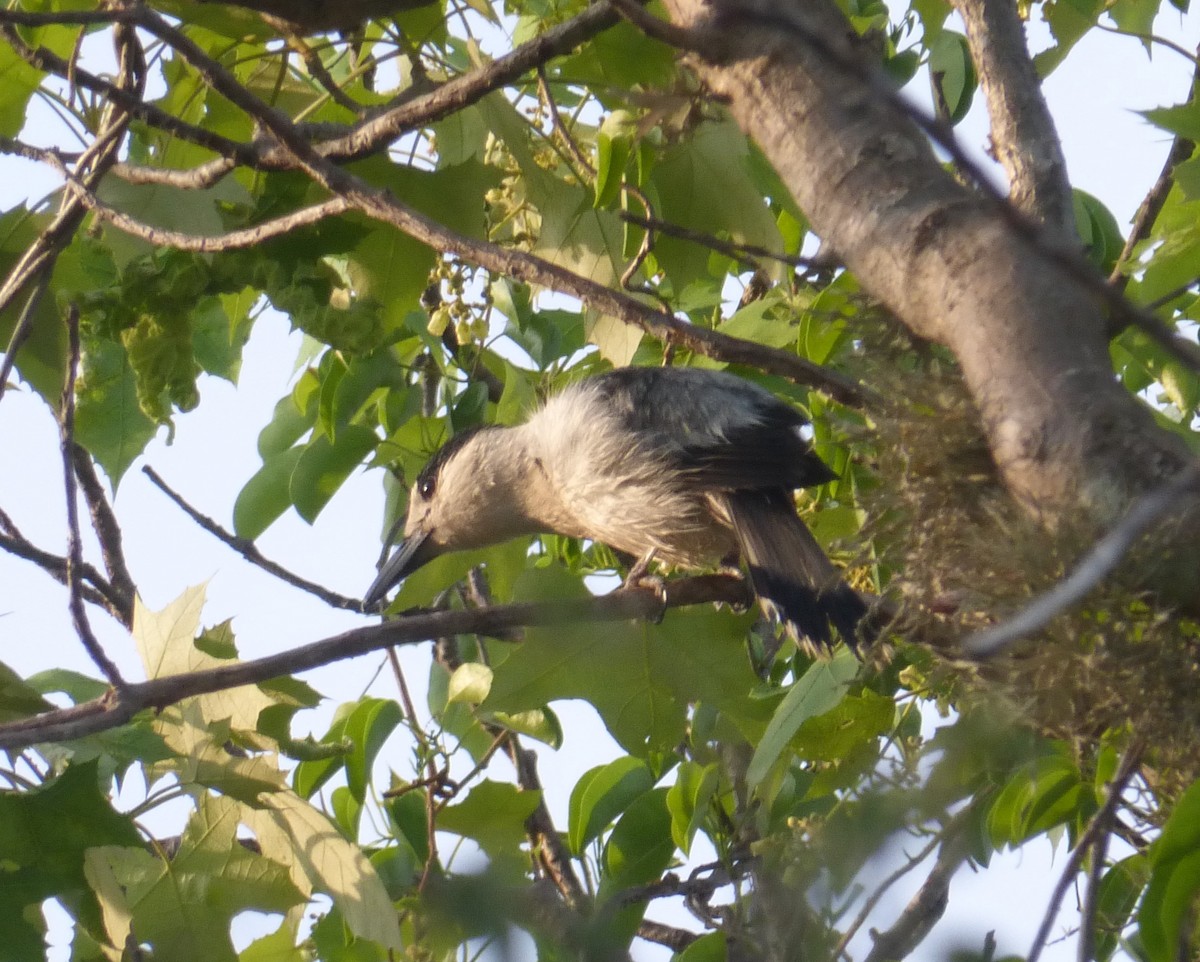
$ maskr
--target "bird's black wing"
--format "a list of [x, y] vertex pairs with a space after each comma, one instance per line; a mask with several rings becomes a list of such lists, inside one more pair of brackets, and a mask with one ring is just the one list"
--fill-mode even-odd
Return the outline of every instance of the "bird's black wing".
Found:
[[622, 368], [591, 379], [596, 388], [633, 434], [652, 446], [700, 488], [727, 490], [793, 489], [817, 485], [834, 479], [836, 475], [813, 451], [802, 431], [808, 423], [798, 411], [758, 386], [725, 372], [683, 368]]

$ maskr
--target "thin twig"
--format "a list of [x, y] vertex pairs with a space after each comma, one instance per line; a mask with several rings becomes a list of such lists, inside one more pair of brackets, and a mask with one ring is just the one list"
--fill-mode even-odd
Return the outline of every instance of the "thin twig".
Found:
[[[61, 584], [66, 585], [68, 561], [66, 557], [49, 552], [36, 546], [23, 535], [4, 511], [0, 509], [0, 549], [33, 563]], [[122, 624], [126, 624], [119, 594], [94, 567], [86, 562], [81, 562], [77, 569], [81, 584], [81, 592], [85, 600], [102, 608]]]
[[[1130, 277], [1123, 269], [1129, 261], [1136, 246], [1143, 240], [1148, 237], [1174, 183], [1175, 168], [1190, 157], [1195, 147], [1191, 140], [1181, 135], [1176, 134], [1158, 177], [1136, 211], [1130, 232], [1116, 261], [1108, 280], [1110, 285], [1123, 292], [1129, 283]], [[1194, 91], [1200, 80], [1200, 62], [1191, 77], [1191, 86]], [[1150, 304], [1146, 308], [1152, 312], [1160, 305]], [[1120, 331], [1109, 331], [1114, 335]]]
[[426, 840], [429, 851], [418, 885], [418, 891], [424, 891], [438, 858], [437, 831], [436, 817], [438, 808], [434, 798], [444, 780], [438, 770], [431, 745], [422, 728], [395, 648], [387, 648], [387, 655], [398, 689], [403, 710], [408, 721], [409, 729], [426, 761], [425, 813], [426, 817]]
[[991, 181], [982, 166], [967, 153], [949, 124], [925, 114], [917, 105], [905, 99], [882, 69], [862, 59], [855, 48], [836, 48], [797, 19], [744, 8], [717, 7], [712, 21], [699, 28], [683, 28], [654, 16], [632, 0], [610, 0], [622, 15], [648, 35], [677, 48], [719, 62], [727, 57], [726, 44], [730, 32], [751, 24], [792, 34], [832, 65], [855, 76], [875, 96], [908, 119], [972, 178], [980, 194], [1013, 231], [1013, 235], [1058, 267], [1064, 275], [1095, 296], [1120, 322], [1137, 325], [1166, 351], [1193, 370], [1200, 371], [1200, 345], [1179, 335], [1172, 326], [1132, 302], [1106, 281], [1072, 243], [1046, 231], [1040, 223], [1017, 209]]
[[689, 241], [723, 254], [735, 260], [752, 262], [758, 258], [776, 261], [800, 269], [809, 269], [825, 265], [820, 261], [813, 258], [776, 252], [757, 245], [726, 241], [711, 234], [690, 229], [655, 218], [640, 216], [629, 211], [621, 211], [618, 216], [626, 222], [670, 236]]
[[335, 164], [309, 143], [281, 112], [263, 102], [180, 31], [150, 9], [139, 6], [138, 25], [177, 50], [212, 87], [259, 122], [307, 174], [336, 196], [344, 197], [366, 216], [392, 225], [434, 249], [449, 252], [491, 270], [527, 282], [539, 284], [578, 298], [597, 310], [638, 328], [665, 342], [729, 362], [747, 364], [812, 387], [848, 404], [861, 405], [870, 399], [873, 392], [851, 379], [787, 352], [731, 337], [684, 322], [665, 312], [655, 310], [628, 295], [612, 289], [537, 256], [459, 234], [399, 201], [390, 191], [375, 186]]
[[137, 592], [124, 555], [122, 533], [118, 521], [95, 470], [95, 466], [88, 452], [77, 443], [71, 451], [75, 475], [88, 504], [93, 529], [99, 542], [109, 583], [120, 601], [124, 624], [128, 628], [132, 627], [134, 600]]
[[275, 562], [263, 556], [252, 541], [229, 532], [214, 520], [195, 509], [180, 495], [176, 492], [149, 466], [143, 466], [143, 473], [193, 520], [248, 561], [288, 584], [314, 595], [333, 607], [363, 613], [363, 602], [337, 593], [297, 575]]
[[1139, 497], [1115, 526], [1097, 541], [1069, 575], [1049, 590], [1041, 594], [1023, 609], [1000, 624], [976, 633], [963, 642], [962, 649], [966, 657], [982, 660], [991, 657], [1017, 641], [1043, 628], [1055, 617], [1080, 601], [1120, 564], [1133, 544], [1177, 504], [1178, 499], [1200, 483], [1200, 461], [1193, 463], [1171, 480]]
[[[53, 262], [48, 254], [43, 254], [39, 264], [27, 264], [27, 272], [23, 278], [14, 278], [21, 283], [32, 282], [32, 287], [11, 334], [3, 357], [0, 361], [0, 398], [2, 398], [9, 384], [9, 379], [15, 366], [16, 357], [33, 329], [33, 321], [49, 283]], [[0, 302], [0, 312], [5, 306]], [[19, 283], [14, 286], [14, 294]]]
[[237, 166], [236, 160], [222, 156], [189, 169], [165, 169], [122, 163], [115, 164], [111, 171], [113, 175], [131, 184], [150, 184], [176, 187], [180, 189], [204, 189], [214, 185]]
[[951, 836], [944, 841], [937, 860], [921, 887], [893, 925], [883, 933], [871, 932], [875, 943], [863, 962], [887, 962], [891, 960], [907, 958], [943, 915], [948, 904], [949, 887], [953, 877], [969, 855], [962, 836]]
[[[4, 311], [21, 290], [33, 285], [25, 307], [13, 331], [4, 357], [0, 364], [0, 398], [2, 398], [18, 353], [31, 331], [37, 308], [59, 255], [72, 240], [86, 213], [84, 205], [73, 195], [65, 195], [55, 217], [20, 257], [0, 287], [0, 312]], [[78, 158], [76, 170], [81, 183], [88, 191], [93, 191], [114, 162], [132, 115], [119, 105], [109, 102], [104, 111], [96, 138]], [[114, 30], [114, 43], [120, 68], [114, 89], [136, 101], [144, 93], [145, 65], [135, 32], [129, 27], [119, 24]], [[2, 29], [12, 46], [24, 46], [12, 27]]]
[[67, 185], [90, 211], [94, 212], [99, 220], [109, 223], [124, 232], [143, 239], [156, 246], [166, 246], [189, 252], [214, 253], [254, 247], [267, 240], [345, 212], [353, 206], [345, 199], [336, 197], [253, 226], [211, 236], [190, 234], [147, 224], [106, 205], [72, 178], [68, 178]]
[[1050, 931], [1066, 892], [1075, 881], [1081, 862], [1101, 832], [1107, 832], [1112, 819], [1126, 787], [1140, 763], [1145, 744], [1139, 739], [1129, 746], [1111, 783], [1104, 803], [1086, 827], [1068, 857], [1067, 862], [1055, 888], [1027, 958], [1027, 962], [1037, 962], [1048, 941]]
[[[944, 830], [936, 833], [918, 853], [906, 859], [905, 863], [885, 878], [868, 897], [859, 913], [842, 935], [831, 954], [831, 959], [836, 960], [844, 954], [850, 942], [858, 931], [865, 923], [881, 899], [893, 885], [923, 862], [949, 835], [951, 826]], [[955, 829], [961, 826], [961, 820], [953, 824]]]
[[[396, 645], [414, 644], [457, 634], [481, 634], [492, 638], [520, 627], [543, 627], [592, 621], [603, 622], [654, 619], [660, 616], [665, 602], [655, 587], [623, 588], [603, 596], [552, 602], [515, 604], [468, 611], [415, 612], [378, 625], [371, 625], [262, 658], [128, 684], [109, 695], [65, 709], [59, 709], [0, 725], [0, 750], [19, 750], [34, 744], [67, 740], [117, 727], [145, 708], [161, 708], [192, 696], [226, 690], [308, 670]], [[670, 581], [666, 604], [670, 608], [717, 602], [746, 603], [746, 583], [739, 577], [727, 575], [704, 575]]]
[[66, 518], [68, 530], [68, 546], [66, 580], [69, 593], [69, 608], [75, 629], [86, 651], [108, 681], [118, 691], [124, 687], [125, 683], [118, 668], [107, 655], [93, 632], [87, 617], [80, 589], [79, 567], [82, 561], [82, 544], [79, 526], [74, 454], [75, 381], [80, 358], [79, 321], [77, 308], [72, 304], [67, 312], [68, 342], [67, 369], [61, 404], [60, 423], [60, 443], [66, 498]]
[[1173, 51], [1200, 69], [1200, 57], [1181, 45], [1165, 37], [1151, 33], [1130, 31], [1098, 22], [1093, 25], [1102, 31], [1135, 39], [1147, 44], [1154, 43]]

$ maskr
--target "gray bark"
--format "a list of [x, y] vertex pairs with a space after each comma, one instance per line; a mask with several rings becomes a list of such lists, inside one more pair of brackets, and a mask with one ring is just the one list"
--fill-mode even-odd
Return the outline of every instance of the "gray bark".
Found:
[[1104, 318], [1093, 294], [1062, 270], [987, 198], [962, 187], [941, 167], [917, 125], [883, 94], [848, 22], [828, 0], [665, 0], [674, 24], [689, 30], [696, 42], [695, 69], [770, 159], [823, 240], [833, 245], [863, 285], [919, 336], [946, 345], [957, 357], [1002, 477], [1014, 496], [1049, 527], [1064, 519], [1106, 526], [1116, 519], [1133, 498], [1178, 473], [1191, 458], [1180, 439], [1156, 426], [1149, 411], [1116, 382], [1109, 359]]
[[1009, 177], [1011, 203], [1019, 210], [1040, 221], [1067, 243], [1074, 240], [1076, 233], [1073, 205], [1065, 158], [1032, 61], [1029, 56], [1023, 26], [1014, 3], [991, 0], [954, 0], [954, 6], [963, 18], [970, 51], [977, 68], [991, 123], [991, 138], [995, 156]]

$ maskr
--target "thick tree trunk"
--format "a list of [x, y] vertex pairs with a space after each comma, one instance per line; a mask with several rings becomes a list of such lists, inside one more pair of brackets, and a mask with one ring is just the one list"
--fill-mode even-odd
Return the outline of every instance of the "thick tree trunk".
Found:
[[829, 0], [665, 0], [674, 24], [696, 31], [695, 68], [713, 91], [725, 98], [741, 126], [764, 150], [823, 240], [832, 245], [863, 285], [918, 335], [945, 345], [955, 354], [980, 413], [993, 455], [1011, 492], [1048, 526], [1066, 518], [1107, 525], [1119, 516], [1131, 499], [1175, 475], [1191, 458], [1181, 440], [1156, 426], [1149, 411], [1115, 381], [1109, 357], [1103, 315], [1094, 297], [1033, 245], [991, 201], [959, 185], [941, 166], [919, 128], [881, 89], [874, 66], [862, 57], [853, 30]]

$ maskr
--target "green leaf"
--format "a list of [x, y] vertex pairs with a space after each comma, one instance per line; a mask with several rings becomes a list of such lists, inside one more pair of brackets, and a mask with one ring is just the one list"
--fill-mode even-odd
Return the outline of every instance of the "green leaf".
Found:
[[667, 789], [659, 788], [642, 794], [631, 804], [618, 821], [604, 848], [603, 859], [604, 872], [601, 882], [600, 894], [601, 898], [617, 893], [627, 888], [657, 880], [669, 865], [675, 850], [670, 831], [670, 818], [665, 801]]
[[970, 110], [978, 80], [966, 37], [954, 31], [942, 30], [930, 45], [929, 65], [932, 83], [945, 108], [950, 123], [955, 124], [962, 120]]
[[[761, 731], [771, 707], [748, 696], [753, 674], [744, 650], [745, 617], [699, 609], [672, 609], [660, 625], [621, 623], [604, 625], [572, 624], [549, 629], [530, 629], [523, 644], [495, 667], [495, 677], [484, 710], [514, 711], [540, 707], [559, 699], [584, 698], [596, 707], [609, 731], [628, 753], [640, 757], [675, 746], [685, 735], [687, 703], [702, 700], [727, 713], [737, 724]], [[530, 572], [532, 581], [538, 581], [545, 571]]]
[[1044, 17], [1056, 41], [1055, 45], [1034, 56], [1034, 63], [1040, 77], [1045, 78], [1058, 66], [1078, 41], [1091, 30], [1106, 5], [1104, 0], [1064, 0], [1043, 6]]
[[1139, 933], [1149, 962], [1169, 962], [1177, 958], [1183, 927], [1191, 919], [1196, 897], [1200, 890], [1200, 782], [1195, 782], [1181, 796], [1157, 840], [1152, 845], [1149, 853], [1150, 877], [1138, 914]]
[[87, 449], [116, 484], [154, 436], [158, 427], [143, 411], [139, 403], [136, 378], [122, 345], [106, 341], [89, 342], [85, 355], [81, 377], [77, 389], [76, 440]]
[[[133, 635], [148, 678], [157, 678], [206, 670], [225, 664], [237, 653], [232, 647], [232, 632], [225, 638], [229, 647], [228, 657], [216, 657], [200, 646], [197, 637], [206, 591], [205, 585], [190, 587], [163, 609], [156, 612], [146, 608], [139, 598], [135, 598]], [[197, 696], [194, 700], [208, 721], [228, 720], [236, 731], [253, 731], [257, 726], [259, 713], [276, 702], [258, 687], [253, 685]]]
[[1194, 100], [1183, 104], [1162, 108], [1157, 108], [1140, 112], [1149, 122], [1162, 129], [1195, 142], [1200, 140], [1200, 103]]
[[618, 197], [624, 178], [624, 172], [631, 153], [631, 143], [627, 137], [609, 135], [602, 130], [597, 135], [597, 169], [594, 190], [593, 206], [598, 209], [608, 209], [614, 204]]
[[290, 853], [287, 863], [293, 883], [302, 891], [316, 889], [329, 894], [353, 935], [399, 952], [403, 947], [397, 914], [379, 876], [358, 845], [347, 840], [326, 817], [297, 795], [279, 790], [260, 799], [260, 807], [243, 809], [243, 819], [255, 833], [263, 850], [274, 853], [277, 859], [284, 860], [280, 853]]
[[99, 787], [97, 763], [72, 764], [52, 782], [29, 791], [0, 790], [0, 858], [4, 882], [0, 887], [0, 934], [6, 952], [14, 958], [41, 958], [45, 950], [39, 905], [46, 899], [57, 897], [77, 906], [78, 916], [91, 931], [100, 930], [100, 908], [84, 876], [87, 851], [95, 846], [126, 846], [140, 851], [142, 842], [131, 819], [114, 811]]
[[690, 846], [696, 832], [704, 822], [711, 802], [719, 784], [719, 770], [715, 764], [704, 766], [686, 760], [675, 769], [676, 781], [668, 791], [666, 801], [671, 817], [672, 837], [676, 846], [686, 855], [690, 852]]
[[452, 674], [449, 681], [446, 698], [448, 703], [461, 702], [472, 705], [481, 703], [488, 695], [493, 677], [493, 670], [486, 665], [476, 662], [464, 662]]
[[[41, 696], [45, 693], [68, 689], [55, 687], [54, 678], [46, 678], [53, 672], [47, 672], [31, 677], [28, 681], [24, 680], [6, 664], [0, 663], [0, 722], [6, 722], [37, 714], [51, 707], [51, 703]], [[72, 697], [76, 703], [98, 696], [108, 689], [108, 685], [80, 676], [65, 681], [77, 692], [81, 691], [76, 680], [83, 683], [83, 689], [89, 693], [84, 698]], [[65, 670], [54, 670], [70, 675], [76, 675]]]
[[626, 756], [592, 769], [580, 778], [571, 794], [568, 819], [568, 837], [572, 852], [582, 856], [585, 846], [595, 838], [623, 811], [635, 800], [653, 787], [655, 779], [648, 766], [642, 760]]
[[527, 836], [525, 822], [537, 807], [542, 793], [522, 790], [511, 784], [500, 783], [485, 779], [473, 788], [463, 801], [440, 810], [437, 817], [438, 829], [474, 839], [492, 857], [511, 857]]
[[230, 935], [232, 918], [243, 911], [281, 912], [306, 901], [282, 865], [253, 852], [237, 840], [238, 806], [232, 800], [207, 795], [189, 820], [174, 858], [165, 859], [136, 848], [94, 847], [87, 852], [87, 872], [97, 891], [103, 893], [106, 921], [113, 944], [122, 945], [132, 929], [139, 943], [150, 943], [156, 955], [182, 962], [233, 962], [236, 958]]
[[557, 750], [562, 746], [564, 735], [562, 727], [557, 715], [548, 707], [513, 713], [503, 712], [492, 712], [487, 715], [488, 721], [515, 733], [525, 735], [540, 741]]
[[8, 43], [0, 45], [0, 135], [7, 137], [16, 137], [21, 131], [26, 122], [26, 110], [29, 100], [39, 87], [43, 79], [43, 74], [25, 62]]
[[1101, 879], [1096, 898], [1097, 913], [1096, 922], [1096, 959], [1100, 962], [1105, 962], [1113, 956], [1120, 944], [1120, 935], [1127, 925], [1145, 886], [1148, 874], [1147, 858], [1142, 854], [1136, 854], [1126, 858], [1112, 866]]
[[303, 761], [297, 766], [293, 775], [293, 787], [302, 798], [309, 798], [331, 777], [345, 766], [346, 758], [350, 752], [355, 750], [355, 743], [347, 737], [346, 730], [351, 717], [364, 702], [341, 703], [337, 709], [329, 729], [321, 739], [320, 744], [332, 746], [342, 744], [346, 745], [346, 751], [339, 755], [332, 755], [309, 761]]
[[[733, 121], [705, 122], [690, 139], [671, 146], [651, 173], [651, 182], [661, 201], [657, 216], [679, 226], [780, 252], [784, 246], [773, 216], [751, 174], [750, 151], [745, 137]], [[677, 291], [682, 291], [697, 280], [710, 280], [709, 250], [693, 242], [660, 235], [655, 246], [655, 256]]]
[[844, 648], [836, 654], [832, 660], [815, 662], [792, 687], [779, 705], [755, 750], [746, 774], [748, 786], [756, 787], [764, 780], [774, 765], [783, 755], [792, 739], [805, 721], [831, 710], [842, 700], [849, 685], [857, 673], [858, 663], [853, 654]]
[[675, 962], [726, 962], [728, 957], [725, 932], [718, 931], [706, 934], [697, 939], [675, 957]]
[[264, 459], [264, 464], [246, 484], [238, 495], [234, 508], [234, 530], [240, 537], [255, 540], [292, 505], [291, 488], [291, 477], [306, 449], [302, 446], [296, 446]]
[[344, 735], [353, 741], [355, 748], [345, 760], [349, 788], [355, 799], [361, 803], [365, 801], [372, 766], [383, 744], [403, 719], [402, 712], [395, 701], [377, 698], [364, 698], [352, 712], [344, 727]]
[[1072, 189], [1074, 213], [1078, 232], [1087, 249], [1089, 259], [1104, 273], [1110, 273], [1124, 247], [1124, 240], [1115, 217], [1099, 199], [1081, 190]]
[[792, 747], [796, 754], [809, 761], [835, 761], [848, 757], [856, 750], [872, 744], [874, 740], [890, 731], [895, 723], [896, 706], [892, 698], [868, 690], [855, 695], [847, 695], [832, 709], [803, 722], [792, 741]]
[[311, 524], [344, 482], [376, 446], [379, 440], [375, 432], [364, 425], [349, 424], [339, 430], [334, 441], [323, 435], [315, 438], [304, 448], [289, 478], [289, 495], [301, 517]]

